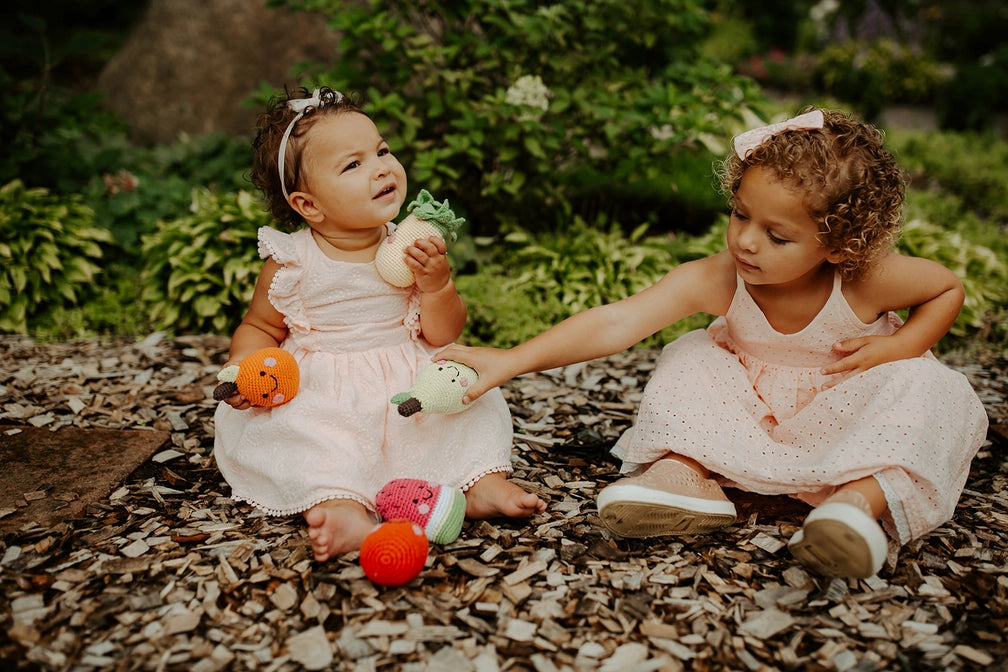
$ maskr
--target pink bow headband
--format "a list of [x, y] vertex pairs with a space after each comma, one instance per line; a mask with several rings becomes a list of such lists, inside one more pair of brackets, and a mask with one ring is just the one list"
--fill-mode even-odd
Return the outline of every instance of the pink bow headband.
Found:
[[284, 164], [287, 145], [294, 126], [305, 114], [309, 107], [321, 107], [325, 104], [337, 104], [343, 99], [343, 94], [334, 90], [335, 97], [330, 100], [323, 100], [320, 89], [316, 88], [310, 98], [292, 99], [287, 102], [288, 106], [297, 113], [286, 128], [279, 147], [278, 162], [279, 179], [285, 201], [289, 196], [285, 185]]
[[824, 117], [821, 110], [815, 110], [785, 121], [749, 130], [737, 135], [733, 141], [734, 149], [739, 158], [744, 160], [750, 152], [774, 135], [784, 131], [821, 129], [824, 125]]

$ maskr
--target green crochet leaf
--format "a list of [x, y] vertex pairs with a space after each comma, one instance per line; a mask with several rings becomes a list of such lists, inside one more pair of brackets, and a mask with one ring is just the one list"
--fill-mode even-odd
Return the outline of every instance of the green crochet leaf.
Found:
[[416, 199], [407, 206], [407, 212], [413, 214], [419, 219], [426, 221], [436, 228], [446, 240], [450, 237], [452, 241], [457, 240], [457, 229], [465, 222], [464, 218], [456, 217], [450, 208], [447, 200], [439, 203], [427, 190], [421, 189]]
[[406, 401], [410, 398], [410, 392], [403, 392], [399, 393], [392, 397], [391, 402], [395, 404], [400, 404]]

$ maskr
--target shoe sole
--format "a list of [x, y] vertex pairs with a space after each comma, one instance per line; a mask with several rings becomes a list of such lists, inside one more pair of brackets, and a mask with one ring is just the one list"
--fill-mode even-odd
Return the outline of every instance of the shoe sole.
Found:
[[634, 485], [614, 485], [603, 489], [598, 498], [599, 516], [605, 526], [620, 537], [643, 538], [658, 536], [698, 534], [720, 529], [735, 523], [736, 511], [732, 502], [699, 499], [657, 491]]
[[[881, 568], [886, 556], [886, 538], [876, 523], [862, 513], [863, 521], [856, 518], [846, 520], [836, 516], [840, 511], [826, 511], [827, 515], [814, 516], [816, 509], [806, 520], [801, 530], [796, 533], [788, 545], [792, 554], [802, 565], [815, 572], [825, 576], [863, 579], [875, 575]], [[838, 506], [831, 503], [820, 508]]]

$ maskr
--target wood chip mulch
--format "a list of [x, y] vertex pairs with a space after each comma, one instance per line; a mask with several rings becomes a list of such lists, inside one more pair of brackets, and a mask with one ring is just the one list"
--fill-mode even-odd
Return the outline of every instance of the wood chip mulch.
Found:
[[740, 503], [740, 522], [726, 531], [703, 536], [641, 540], [614, 539], [599, 523], [594, 501], [598, 491], [617, 477], [617, 463], [607, 451], [631, 420], [657, 353], [646, 349], [515, 380], [506, 389], [515, 424], [514, 478], [549, 501], [548, 512], [529, 521], [468, 522], [457, 542], [432, 549], [424, 572], [407, 587], [378, 588], [366, 579], [353, 554], [324, 564], [314, 563], [301, 517], [273, 518], [233, 502], [212, 458], [213, 379], [226, 356], [227, 340], [219, 337], [168, 338], [156, 333], [140, 342], [81, 342], [43, 345], [22, 337], [0, 337], [0, 431], [16, 426], [134, 429], [142, 426], [170, 433], [171, 443], [81, 516], [45, 527], [30, 523], [4, 536], [0, 549], [0, 657], [6, 669], [87, 670], [432, 670], [488, 672], [499, 670], [638, 672], [693, 670], [1008, 670], [1008, 471], [1004, 428], [1008, 418], [1008, 364], [1000, 357], [982, 365], [946, 360], [970, 376], [994, 423], [987, 444], [981, 449], [953, 520], [904, 548], [871, 580], [823, 580], [793, 563], [785, 545], [808, 509], [790, 500], [731, 493]]

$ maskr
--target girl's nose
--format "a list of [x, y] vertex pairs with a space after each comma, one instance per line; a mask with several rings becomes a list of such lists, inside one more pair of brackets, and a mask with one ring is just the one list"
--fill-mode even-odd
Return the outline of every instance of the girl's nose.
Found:
[[742, 226], [738, 233], [737, 240], [740, 247], [748, 251], [755, 251], [756, 249], [758, 237], [755, 227], [749, 226]]

